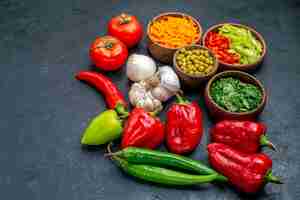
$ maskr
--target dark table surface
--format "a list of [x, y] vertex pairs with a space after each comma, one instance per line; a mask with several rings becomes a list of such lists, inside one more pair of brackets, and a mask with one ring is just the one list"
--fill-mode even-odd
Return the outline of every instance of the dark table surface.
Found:
[[[112, 1], [96, 0], [50, 0], [46, 1], [30, 0], [0, 0], [0, 82], [1, 100], [0, 109], [1, 113], [0, 128], [0, 193], [1, 199], [13, 200], [17, 199], [40, 200], [100, 200], [104, 199], [143, 200], [171, 200], [221, 199], [225, 200], [246, 199], [270, 199], [295, 200], [300, 199], [299, 171], [300, 167], [299, 145], [300, 139], [300, 90], [300, 63], [299, 59], [300, 45], [300, 0], [265, 1], [261, 0], [243, 1], [235, 0], [219, 1], [178, 1], [168, 0], [134, 1], [116, 0]], [[80, 148], [79, 140], [82, 132], [91, 118], [105, 109], [103, 98], [94, 90], [73, 78], [75, 72], [81, 69], [92, 69], [88, 56], [89, 45], [96, 36], [105, 34], [107, 19], [124, 11], [137, 15], [145, 27], [148, 21], [157, 14], [167, 11], [182, 11], [190, 14], [199, 20], [205, 30], [211, 25], [226, 21], [235, 21], [255, 27], [265, 38], [268, 46], [268, 54], [262, 67], [254, 73], [264, 84], [269, 94], [269, 100], [260, 120], [268, 124], [268, 136], [278, 147], [278, 152], [263, 150], [273, 158], [273, 172], [283, 177], [285, 184], [280, 186], [270, 184], [261, 192], [255, 196], [241, 195], [229, 187], [219, 187], [210, 185], [198, 188], [172, 189], [137, 182], [122, 173], [108, 160], [103, 158], [103, 148], [87, 151]], [[197, 151], [190, 156], [207, 161], [205, 147], [208, 141], [207, 131], [212, 125], [203, 102], [203, 97], [199, 92], [189, 93], [190, 98], [199, 101], [204, 113], [205, 136]], [[125, 93], [128, 89], [128, 82], [123, 71], [107, 74]], [[142, 43], [131, 52], [147, 53], [145, 38]], [[160, 115], [164, 120], [164, 112]]]

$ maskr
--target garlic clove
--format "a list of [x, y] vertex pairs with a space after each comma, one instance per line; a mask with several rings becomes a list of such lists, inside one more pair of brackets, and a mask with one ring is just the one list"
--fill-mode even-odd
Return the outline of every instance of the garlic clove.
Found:
[[143, 99], [145, 97], [146, 91], [144, 87], [140, 84], [138, 83], [134, 83], [131, 87], [128, 94], [130, 103], [135, 106], [138, 103], [139, 99]]
[[174, 95], [174, 93], [163, 87], [162, 86], [158, 86], [158, 87], [153, 88], [151, 91], [152, 96], [157, 99], [163, 102], [167, 101], [168, 99]]
[[153, 100], [149, 95], [148, 93], [146, 97], [144, 100], [144, 104], [143, 108], [147, 111], [150, 112], [154, 110], [154, 105]]
[[174, 93], [178, 92], [180, 89], [180, 83], [179, 79], [177, 75], [174, 71], [170, 66], [162, 66], [164, 67], [160, 67], [158, 71], [159, 71], [160, 77], [160, 86], [167, 88], [170, 91]]
[[160, 101], [156, 99], [154, 99], [153, 102], [154, 106], [154, 110], [150, 111], [152, 112], [153, 111], [157, 111], [158, 112], [162, 110], [163, 108], [161, 101]]

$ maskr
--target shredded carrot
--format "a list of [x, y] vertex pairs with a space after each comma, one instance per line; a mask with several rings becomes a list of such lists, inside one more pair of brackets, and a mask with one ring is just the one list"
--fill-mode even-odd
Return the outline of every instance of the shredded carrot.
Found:
[[199, 39], [199, 32], [200, 32], [199, 28], [195, 22], [189, 17], [173, 16], [162, 16], [153, 22], [150, 27], [149, 33], [152, 40], [160, 45], [172, 48], [177, 48], [185, 46], [191, 44], [197, 40]]

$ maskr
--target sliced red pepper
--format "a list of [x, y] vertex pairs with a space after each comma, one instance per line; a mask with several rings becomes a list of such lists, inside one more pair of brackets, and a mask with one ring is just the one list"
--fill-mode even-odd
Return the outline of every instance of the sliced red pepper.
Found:
[[206, 46], [213, 51], [218, 59], [226, 63], [231, 64], [239, 63], [239, 57], [237, 54], [231, 53], [229, 52], [230, 46], [230, 40], [227, 38], [215, 32], [209, 32], [206, 37], [205, 42]]

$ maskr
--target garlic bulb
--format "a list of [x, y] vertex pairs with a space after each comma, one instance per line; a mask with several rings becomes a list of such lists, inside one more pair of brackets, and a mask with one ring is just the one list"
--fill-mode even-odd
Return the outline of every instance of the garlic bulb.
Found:
[[128, 78], [132, 81], [137, 82], [143, 80], [145, 80], [151, 77], [155, 74], [156, 70], [156, 65], [153, 59], [148, 56], [137, 54], [131, 54], [133, 55], [129, 56], [126, 66], [126, 73]]
[[131, 87], [130, 91], [129, 92], [129, 99], [132, 105], [137, 107], [141, 107], [145, 109], [146, 111], [150, 112], [155, 111], [159, 111], [163, 109], [161, 102], [152, 96], [151, 92], [146, 90], [145, 86], [145, 82], [141, 81], [143, 82], [138, 83], [134, 83]]
[[171, 97], [177, 92], [180, 90], [180, 84], [178, 76], [176, 74], [171, 67], [167, 66], [162, 66], [164, 67], [160, 67], [158, 71], [159, 72], [160, 80], [160, 84], [156, 87], [152, 89], [152, 95], [157, 99], [164, 102], [165, 101], [166, 101]]
[[162, 110], [162, 102], [166, 101], [176, 93], [180, 90], [180, 84], [179, 79], [176, 74], [170, 66], [164, 66], [159, 68], [156, 73], [156, 66], [154, 62], [150, 57], [142, 55], [134, 54], [129, 57], [127, 64], [127, 75], [129, 79], [136, 82], [131, 87], [129, 93], [129, 99], [132, 105], [137, 107], [141, 107], [149, 112]]

